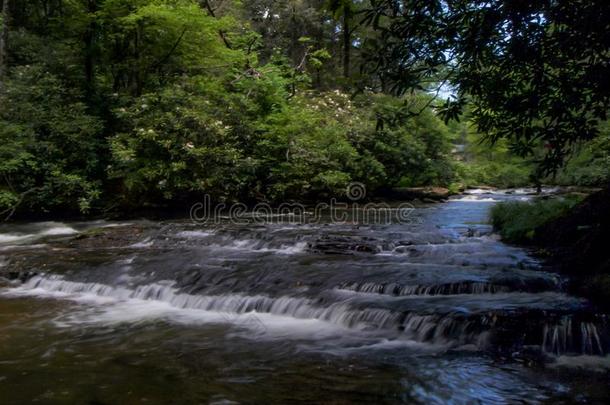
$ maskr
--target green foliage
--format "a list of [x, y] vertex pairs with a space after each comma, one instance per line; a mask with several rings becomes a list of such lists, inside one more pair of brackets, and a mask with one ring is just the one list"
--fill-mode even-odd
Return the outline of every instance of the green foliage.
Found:
[[353, 102], [347, 94], [338, 91], [320, 94], [308, 91], [291, 98], [289, 94], [293, 79], [283, 63], [260, 67], [245, 74], [240, 73], [233, 79], [211, 81], [203, 76], [181, 81], [164, 90], [142, 96], [126, 107], [115, 110], [125, 129], [111, 138], [112, 164], [110, 168], [110, 177], [121, 182], [126, 204], [130, 204], [179, 199], [204, 193], [227, 198], [265, 199], [275, 201], [286, 199], [317, 199], [327, 196], [341, 197], [350, 181], [360, 180], [371, 189], [396, 184], [405, 173], [410, 173], [409, 184], [418, 185], [449, 181], [452, 177], [451, 166], [446, 155], [449, 145], [443, 124], [431, 114], [409, 117], [382, 130], [376, 127], [374, 107], [384, 108], [383, 104], [402, 103], [390, 97], [384, 99], [363, 97]]
[[451, 123], [449, 129], [453, 135], [451, 140], [462, 148], [456, 155], [455, 169], [461, 183], [466, 186], [473, 186], [484, 185], [505, 188], [529, 186], [534, 185], [537, 180], [545, 184], [553, 185], [602, 187], [610, 183], [610, 134], [607, 121], [600, 127], [600, 135], [592, 141], [581, 143], [565, 166], [556, 175], [535, 179], [536, 159], [525, 159], [515, 155], [512, 151], [508, 140], [502, 139], [493, 144], [486, 140], [484, 136], [474, 130], [475, 126], [466, 118], [460, 123]]
[[136, 33], [138, 44], [133, 43], [134, 51], [133, 59], [140, 65], [140, 69], [148, 73], [163, 66], [171, 66], [180, 71], [186, 67], [190, 70], [211, 69], [223, 68], [242, 59], [241, 52], [228, 49], [219, 39], [219, 30], [230, 30], [235, 23], [231, 18], [216, 19], [207, 15], [197, 4], [188, 0], [177, 0], [173, 1], [140, 1], [140, 6], [134, 9], [130, 8], [128, 13], [124, 13], [111, 2], [104, 3], [104, 7], [97, 13], [100, 24], [112, 24], [114, 29], [108, 36], [108, 40], [125, 39]]
[[522, 162], [511, 163], [510, 161], [501, 161], [497, 162], [484, 160], [465, 163], [460, 161], [455, 163], [457, 174], [461, 182], [465, 187], [488, 186], [503, 188], [524, 187], [532, 184], [530, 176], [531, 172], [530, 168], [524, 166]]
[[268, 192], [269, 198], [299, 198], [299, 195], [311, 198], [319, 198], [325, 195], [341, 196], [349, 182], [359, 176], [357, 163], [360, 158], [358, 151], [351, 142], [350, 135], [358, 121], [352, 117], [359, 112], [346, 94], [338, 92], [318, 95], [311, 93], [298, 97], [259, 124], [260, 135], [255, 154], [261, 157], [260, 173], [264, 176], [262, 182], [270, 185]]
[[526, 243], [531, 242], [535, 235], [536, 229], [542, 225], [552, 220], [560, 217], [564, 215], [582, 199], [579, 197], [568, 197], [564, 198], [557, 198], [545, 200], [537, 200], [529, 202], [506, 202], [500, 203], [492, 207], [490, 215], [492, 223], [495, 229], [499, 231], [504, 240], [515, 243]]
[[146, 203], [183, 197], [189, 193], [206, 192], [219, 196], [235, 195], [239, 189], [241, 180], [242, 153], [239, 148], [240, 143], [239, 122], [223, 121], [227, 115], [223, 108], [225, 101], [217, 91], [217, 86], [196, 78], [183, 83], [177, 83], [160, 91], [136, 98], [128, 107], [119, 108], [116, 113], [125, 130], [110, 138], [112, 163], [108, 170], [112, 178], [120, 180], [125, 189], [124, 195], [126, 202], [131, 204]]
[[[456, 107], [439, 105], [427, 91], [431, 85], [413, 81], [415, 91], [389, 95], [393, 80], [415, 78], [393, 65], [382, 71], [354, 73], [355, 64], [363, 59], [370, 41], [395, 39], [390, 17], [373, 19], [372, 26], [391, 29], [384, 34], [357, 23], [367, 2], [311, 0], [203, 1], [193, 0], [52, 0], [22, 0], [10, 20], [8, 75], [0, 84], [0, 213], [97, 211], [111, 206], [117, 209], [180, 204], [208, 193], [215, 199], [253, 201], [311, 200], [341, 197], [350, 181], [363, 182], [370, 194], [387, 187], [432, 185], [457, 187], [457, 183], [514, 186], [528, 182], [532, 165], [510, 155], [512, 144], [499, 139], [493, 147], [478, 144], [480, 136], [461, 124], [441, 122], [434, 111]], [[602, 137], [583, 148], [573, 161], [574, 168], [562, 173], [561, 181], [594, 184], [608, 178], [608, 140]], [[453, 69], [419, 37], [375, 49], [379, 56], [395, 62], [386, 51], [402, 44], [413, 52], [420, 44], [430, 55], [426, 58], [415, 52], [401, 62], [404, 69], [414, 68], [435, 84]], [[431, 1], [420, 16], [430, 23], [445, 12]], [[455, 164], [451, 147], [461, 143], [467, 145], [463, 158]], [[350, 83], [359, 83], [360, 92], [349, 92]], [[444, 27], [429, 26], [432, 38]]]
[[39, 66], [26, 66], [13, 69], [13, 79], [5, 83], [5, 91], [0, 100], [4, 107], [0, 112], [0, 174], [4, 182], [1, 188], [0, 210], [6, 210], [13, 204], [20, 202], [22, 197], [27, 196], [25, 204], [29, 209], [47, 210], [60, 208], [87, 211], [100, 193], [100, 162], [99, 153], [102, 146], [100, 136], [102, 125], [99, 119], [88, 114], [85, 105], [76, 99], [80, 98], [60, 80]]
[[576, 151], [575, 155], [570, 159], [565, 167], [560, 171], [554, 180], [557, 184], [602, 187], [610, 183], [610, 128], [607, 121], [602, 126], [599, 137], [587, 143], [582, 144]]
[[378, 95], [370, 99], [370, 107], [373, 111], [376, 126], [375, 130], [370, 129], [362, 135], [358, 142], [360, 152], [373, 156], [383, 166], [383, 174], [377, 186], [415, 186], [431, 184], [440, 185], [447, 185], [455, 178], [449, 155], [451, 147], [448, 128], [426, 107], [429, 101], [429, 96], [413, 95], [400, 98]]
[[599, 133], [600, 123], [606, 120], [610, 103], [610, 70], [607, 60], [610, 38], [607, 22], [610, 18], [610, 4], [605, 0], [526, 1], [440, 0], [371, 0], [363, 21], [377, 30], [382, 36], [369, 42], [370, 50], [367, 56], [372, 71], [384, 76], [396, 94], [402, 94], [406, 91], [421, 88], [430, 81], [440, 83], [451, 82], [457, 91], [457, 98], [448, 100], [441, 110], [447, 118], [457, 118], [467, 104], [473, 104], [472, 119], [479, 131], [492, 141], [509, 140], [512, 150], [522, 156], [538, 156], [538, 177], [556, 172], [570, 154], [576, 142], [594, 139]]
[[493, 144], [486, 142], [482, 135], [475, 132], [472, 124], [467, 120], [460, 124], [453, 124], [452, 130], [456, 133], [454, 141], [462, 146], [463, 150], [458, 154], [459, 160], [454, 164], [457, 174], [462, 184], [468, 187], [484, 185], [505, 188], [528, 186], [532, 184], [532, 174], [536, 166], [531, 162], [512, 154], [507, 140], [501, 140]]

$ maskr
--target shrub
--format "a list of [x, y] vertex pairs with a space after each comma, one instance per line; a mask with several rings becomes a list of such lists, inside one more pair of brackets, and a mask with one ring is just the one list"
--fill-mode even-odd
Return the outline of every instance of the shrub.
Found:
[[540, 199], [533, 201], [502, 202], [492, 207], [490, 215], [493, 226], [500, 234], [504, 240], [514, 243], [528, 243], [532, 241], [535, 236], [536, 229], [548, 222], [564, 215], [580, 201], [580, 197], [561, 197], [545, 200]]

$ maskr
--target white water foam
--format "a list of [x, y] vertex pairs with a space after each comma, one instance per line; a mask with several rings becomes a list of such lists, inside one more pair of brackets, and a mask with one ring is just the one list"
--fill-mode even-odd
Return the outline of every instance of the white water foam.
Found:
[[30, 250], [31, 249], [40, 249], [45, 248], [48, 246], [45, 244], [35, 244], [31, 245], [10, 245], [0, 246], [0, 251], [21, 250], [26, 249]]
[[[448, 322], [440, 323], [438, 317], [410, 315], [402, 323], [403, 315], [386, 309], [375, 308], [353, 309], [348, 301], [340, 301], [324, 306], [315, 305], [310, 299], [285, 296], [274, 298], [262, 295], [247, 296], [239, 294], [207, 296], [179, 293], [168, 280], [131, 289], [95, 283], [84, 283], [68, 281], [59, 276], [35, 276], [19, 287], [9, 289], [1, 294], [10, 297], [30, 296], [49, 298], [66, 299], [93, 306], [93, 310], [71, 315], [59, 324], [72, 326], [79, 323], [107, 323], [138, 322], [161, 318], [175, 322], [198, 323], [220, 322], [229, 323], [264, 332], [268, 329], [281, 330], [284, 335], [293, 334], [302, 335], [311, 328], [317, 332], [339, 329], [368, 334], [381, 332], [384, 337], [389, 333], [409, 339], [428, 341], [431, 336], [434, 343], [444, 343], [452, 341], [445, 333], [457, 327]], [[402, 324], [405, 330], [401, 333], [398, 328]]]
[[299, 242], [293, 245], [281, 245], [283, 246], [279, 249], [275, 251], [278, 253], [283, 254], [294, 254], [303, 253], [307, 248], [307, 242]]
[[205, 246], [206, 248], [221, 250], [233, 250], [243, 252], [243, 251], [258, 252], [270, 252], [280, 254], [286, 254], [288, 255], [301, 253], [306, 251], [307, 247], [307, 242], [298, 242], [294, 244], [283, 244], [278, 248], [269, 247], [269, 242], [261, 242], [260, 240], [250, 239], [244, 239], [242, 240], [233, 240], [225, 244], [215, 243]]
[[[362, 306], [347, 296], [335, 302], [322, 303], [305, 297], [230, 294], [224, 295], [192, 295], [179, 292], [172, 281], [163, 281], [131, 288], [103, 284], [68, 281], [59, 276], [35, 276], [20, 286], [3, 290], [0, 294], [9, 297], [29, 296], [70, 300], [92, 306], [82, 311], [72, 311], [57, 321], [59, 326], [77, 326], [81, 324], [97, 324], [136, 323], [144, 321], [159, 320], [191, 324], [226, 323], [253, 331], [253, 335], [266, 334], [273, 330], [273, 336], [319, 336], [323, 334], [332, 335], [337, 330], [370, 338], [401, 339], [450, 347], [470, 345], [483, 350], [489, 343], [489, 329], [494, 325], [480, 322], [478, 318], [455, 317], [451, 314], [425, 314], [396, 312], [387, 308]], [[557, 333], [550, 329], [545, 330], [545, 340], [542, 345], [543, 350], [556, 347], [559, 354], [569, 351], [569, 346], [564, 348], [555, 343], [563, 340], [559, 329], [570, 326], [563, 323], [557, 327]], [[589, 353], [588, 345], [598, 342], [595, 326], [588, 323], [578, 323], [579, 328], [587, 332], [583, 353]], [[500, 306], [507, 307], [506, 303], [515, 301], [515, 296], [536, 298], [533, 295], [501, 293], [493, 295]], [[527, 303], [530, 308], [537, 305], [535, 300]], [[490, 297], [484, 297], [486, 304]]]
[[479, 197], [476, 195], [469, 195], [461, 197], [450, 199], [450, 202], [460, 202], [481, 203], [488, 203], [496, 202], [501, 201], [490, 197], [483, 198]]
[[54, 324], [59, 327], [76, 327], [89, 324], [111, 325], [125, 323], [136, 323], [159, 320], [191, 325], [217, 323], [222, 324], [231, 324], [250, 331], [245, 337], [264, 335], [274, 339], [289, 338], [339, 338], [351, 332], [342, 325], [307, 316], [308, 312], [312, 310], [309, 300], [289, 297], [272, 298], [264, 296], [244, 296], [239, 294], [222, 296], [197, 296], [178, 293], [173, 287], [173, 283], [168, 281], [142, 286], [132, 289], [121, 287], [112, 287], [104, 284], [71, 282], [57, 276], [46, 277], [36, 276], [20, 286], [4, 290], [0, 294], [6, 297], [32, 297], [70, 300], [88, 306], [79, 311], [72, 309], [69, 313], [55, 319]]
[[145, 239], [139, 242], [133, 244], [128, 247], [133, 248], [145, 248], [152, 247], [155, 241], [150, 238], [145, 238]]
[[[532, 195], [537, 194], [537, 190], [534, 188], [529, 188], [525, 188], [503, 189], [483, 189], [479, 188], [475, 189], [469, 189], [464, 191], [464, 194], [477, 195]], [[542, 194], [551, 194], [556, 193], [561, 189], [558, 187], [543, 187], [541, 191]]]
[[211, 236], [215, 234], [215, 232], [209, 231], [183, 231], [176, 234], [178, 237], [191, 238], [205, 238]]
[[21, 242], [29, 240], [35, 240], [47, 236], [51, 236], [70, 235], [78, 233], [78, 231], [71, 227], [62, 223], [50, 222], [34, 224], [42, 229], [35, 232], [12, 232], [0, 234], [0, 244]]
[[43, 236], [66, 235], [75, 234], [79, 232], [73, 228], [70, 227], [62, 224], [57, 225], [59, 226], [54, 226], [50, 228], [44, 230], [37, 235], [39, 235]]
[[412, 296], [415, 298], [422, 296], [437, 296], [440, 298], [450, 295], [470, 294], [474, 295], [489, 294], [493, 294], [510, 291], [507, 287], [484, 282], [463, 281], [451, 283], [427, 285], [402, 285], [394, 283], [377, 283], [373, 282], [355, 283], [347, 283], [336, 289], [336, 291], [344, 292], [350, 294], [365, 294], [399, 296], [405, 297]]
[[0, 243], [9, 243], [27, 239], [35, 237], [35, 235], [31, 234], [0, 234]]

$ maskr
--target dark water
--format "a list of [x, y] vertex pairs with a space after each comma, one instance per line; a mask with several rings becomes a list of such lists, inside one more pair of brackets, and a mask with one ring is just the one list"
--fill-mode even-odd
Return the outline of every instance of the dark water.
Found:
[[290, 403], [514, 403], [603, 402], [609, 398], [609, 333], [605, 316], [594, 311], [586, 301], [563, 293], [561, 278], [539, 264], [523, 250], [500, 243], [486, 223], [489, 207], [498, 200], [528, 198], [522, 194], [471, 194], [446, 203], [415, 209], [409, 223], [379, 224], [347, 223], [293, 224], [287, 223], [198, 225], [189, 221], [113, 223], [40, 223], [0, 227], [0, 271], [6, 279], [0, 293], [0, 403]]

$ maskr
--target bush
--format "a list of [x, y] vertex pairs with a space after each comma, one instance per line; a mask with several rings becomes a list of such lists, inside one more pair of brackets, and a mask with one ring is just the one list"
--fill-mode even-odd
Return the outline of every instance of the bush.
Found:
[[7, 81], [5, 93], [0, 96], [0, 176], [0, 212], [12, 212], [16, 205], [23, 209], [41, 212], [60, 209], [76, 212], [87, 212], [99, 197], [101, 180], [100, 155], [102, 151], [102, 120], [88, 113], [81, 95], [58, 77], [49, 73], [40, 65], [15, 68], [13, 72], [16, 79]]
[[530, 177], [531, 169], [523, 164], [514, 164], [509, 162], [499, 163], [480, 160], [467, 163], [461, 162], [456, 162], [456, 171], [460, 180], [466, 187], [470, 187], [482, 185], [504, 188], [524, 187], [531, 184]]
[[504, 240], [514, 243], [529, 243], [533, 241], [537, 229], [544, 224], [552, 220], [563, 216], [582, 199], [579, 197], [561, 197], [553, 199], [529, 201], [507, 202], [500, 203], [492, 207], [490, 215], [494, 229], [498, 231]]
[[558, 174], [554, 182], [561, 185], [596, 186], [606, 186], [610, 181], [610, 130], [608, 122], [603, 125], [598, 137], [578, 148], [575, 154], [568, 162], [566, 166]]
[[369, 192], [401, 184], [410, 186], [447, 185], [456, 180], [450, 157], [450, 138], [446, 125], [436, 116], [429, 96], [422, 92], [399, 97], [364, 92], [355, 95], [329, 87], [312, 88], [312, 76], [329, 54], [302, 41], [309, 54], [300, 64], [280, 53], [259, 60], [259, 37], [232, 13], [214, 18], [194, 0], [124, 0], [86, 3], [75, 1], [65, 2], [61, 12], [42, 24], [31, 2], [26, 2], [11, 34], [9, 74], [0, 97], [0, 213], [81, 213], [105, 209], [131, 209], [146, 206], [169, 206], [210, 194], [214, 199], [252, 201], [313, 200], [341, 197], [350, 181], [364, 182]]

